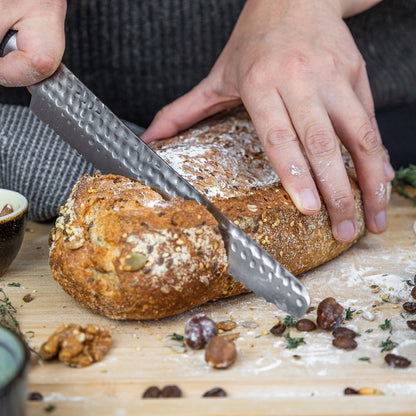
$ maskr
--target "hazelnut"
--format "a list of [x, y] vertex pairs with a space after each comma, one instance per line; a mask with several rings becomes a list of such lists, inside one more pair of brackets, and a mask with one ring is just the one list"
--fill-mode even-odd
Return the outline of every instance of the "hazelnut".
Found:
[[221, 369], [230, 367], [235, 361], [237, 357], [237, 352], [235, 344], [231, 341], [224, 337], [220, 336], [214, 336], [209, 342], [206, 349], [205, 354], [205, 359], [208, 364], [214, 368]]

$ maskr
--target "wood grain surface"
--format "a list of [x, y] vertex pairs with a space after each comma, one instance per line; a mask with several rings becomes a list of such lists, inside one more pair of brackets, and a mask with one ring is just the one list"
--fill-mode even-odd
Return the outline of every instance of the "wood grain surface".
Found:
[[[48, 264], [48, 234], [53, 224], [28, 223], [23, 246], [17, 258], [0, 283], [18, 310], [17, 317], [32, 347], [36, 349], [63, 323], [96, 323], [110, 329], [114, 345], [102, 361], [82, 369], [71, 368], [58, 361], [39, 362], [34, 355], [29, 369], [28, 392], [41, 392], [44, 398], [41, 402], [28, 401], [28, 415], [148, 415], [281, 415], [416, 415], [416, 332], [407, 327], [406, 320], [416, 319], [403, 311], [402, 303], [411, 300], [409, 283], [416, 275], [416, 206], [394, 194], [389, 207], [389, 230], [381, 235], [367, 234], [356, 246], [334, 260], [300, 277], [310, 292], [313, 307], [326, 297], [332, 296], [353, 314], [345, 325], [359, 333], [357, 349], [349, 352], [332, 347], [332, 335], [322, 330], [307, 333], [291, 328], [287, 329], [292, 337], [303, 337], [305, 342], [295, 349], [288, 349], [286, 339], [267, 333], [272, 326], [287, 315], [274, 306], [251, 294], [209, 303], [180, 315], [158, 321], [113, 321], [87, 311], [66, 294], [52, 278]], [[166, 345], [165, 337], [173, 333], [183, 334], [186, 321], [197, 313], [205, 313], [216, 321], [232, 318], [236, 323], [238, 358], [231, 368], [224, 370], [211, 369], [204, 361], [204, 352], [188, 350], [180, 354]], [[391, 368], [385, 363], [380, 344], [389, 337], [398, 345], [392, 352], [406, 357], [413, 362], [408, 369]], [[183, 391], [183, 397], [176, 399], [142, 399], [143, 390], [152, 385], [162, 386], [176, 384]], [[384, 392], [379, 396], [344, 396], [345, 387], [372, 387]], [[221, 387], [229, 394], [224, 398], [202, 398], [203, 393], [214, 387]], [[393, 330], [384, 330], [379, 327], [388, 318]], [[21, 299], [28, 293], [33, 294], [33, 301], [26, 303]], [[363, 318], [370, 312], [376, 317], [372, 322]], [[315, 320], [316, 310], [306, 316]]]

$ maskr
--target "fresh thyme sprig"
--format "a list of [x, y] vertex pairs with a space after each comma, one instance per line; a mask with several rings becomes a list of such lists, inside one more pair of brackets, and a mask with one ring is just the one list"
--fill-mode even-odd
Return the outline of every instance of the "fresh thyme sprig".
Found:
[[283, 322], [286, 327], [295, 327], [297, 322], [292, 316], [288, 315], [286, 315]]
[[303, 343], [305, 344], [304, 338], [292, 338], [289, 333], [286, 333], [284, 336], [288, 343], [285, 348], [288, 349], [293, 349], [298, 347], [299, 345], [299, 344]]
[[388, 337], [384, 342], [383, 340], [380, 344], [380, 347], [382, 347], [381, 352], [390, 351], [394, 349], [398, 344], [390, 339], [390, 337]]
[[17, 311], [10, 301], [4, 290], [0, 287], [0, 324], [10, 330], [23, 337], [23, 334], [20, 328], [19, 322], [17, 320], [15, 316]]
[[[9, 298], [5, 292], [3, 288], [0, 288], [0, 325], [12, 331], [21, 337], [21, 338], [29, 349], [29, 350], [38, 355], [39, 353], [29, 346], [25, 336], [22, 331], [20, 327], [19, 323], [16, 317], [17, 310], [12, 304]], [[33, 331], [27, 331], [31, 333], [31, 337], [33, 337]]]

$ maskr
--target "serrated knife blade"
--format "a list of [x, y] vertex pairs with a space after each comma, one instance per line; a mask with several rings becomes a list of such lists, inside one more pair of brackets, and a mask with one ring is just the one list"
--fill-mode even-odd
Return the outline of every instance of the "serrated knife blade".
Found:
[[[103, 173], [114, 173], [138, 179], [150, 187], [157, 187], [172, 197], [177, 196], [187, 199], [193, 199], [207, 208], [217, 221], [224, 241], [229, 263], [228, 273], [247, 288], [275, 305], [292, 316], [301, 317], [307, 312], [310, 302], [309, 294], [299, 280], [237, 226], [138, 137], [73, 74], [62, 63], [57, 71], [49, 78], [30, 87], [32, 97], [29, 109]], [[16, 49], [16, 33], [8, 33], [0, 48], [0, 56]]]

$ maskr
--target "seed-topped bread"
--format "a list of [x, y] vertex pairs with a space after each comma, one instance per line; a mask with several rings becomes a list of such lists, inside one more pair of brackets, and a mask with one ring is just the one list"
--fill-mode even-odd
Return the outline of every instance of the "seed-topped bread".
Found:
[[[227, 274], [227, 257], [222, 239], [215, 220], [207, 210], [194, 201], [177, 198], [166, 200], [157, 192], [135, 180], [115, 175], [96, 174], [92, 177], [85, 175], [77, 183], [61, 212], [51, 236], [50, 263], [53, 275], [66, 291], [87, 308], [115, 319], [156, 319], [179, 313], [208, 301], [247, 292], [244, 287]], [[226, 214], [233, 221], [292, 272], [297, 275], [330, 260], [350, 247], [352, 243], [340, 243], [333, 238], [327, 211], [323, 203], [320, 212], [310, 216], [301, 214], [286, 193], [265, 154], [248, 115], [242, 107], [210, 118], [174, 138], [152, 143], [154, 150]], [[365, 232], [361, 198], [350, 156], [343, 150], [345, 163], [356, 203], [360, 237]]]

